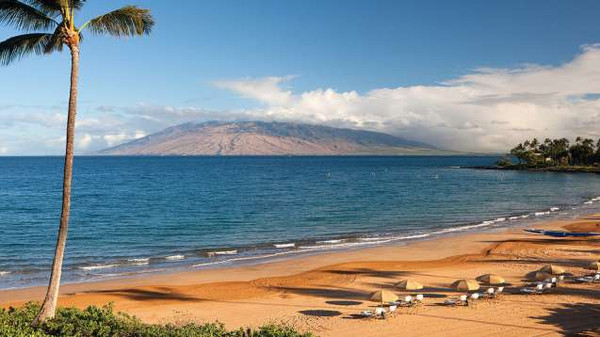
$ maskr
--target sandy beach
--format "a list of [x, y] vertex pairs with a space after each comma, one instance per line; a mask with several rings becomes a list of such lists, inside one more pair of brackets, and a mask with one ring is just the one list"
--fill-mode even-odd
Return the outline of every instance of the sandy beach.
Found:
[[[545, 295], [527, 295], [519, 293], [518, 288], [527, 282], [525, 275], [549, 263], [561, 266], [576, 276], [590, 274], [584, 267], [600, 257], [600, 238], [555, 238], [525, 233], [518, 227], [499, 231], [471, 233], [395, 246], [390, 246], [351, 251], [326, 253], [250, 266], [151, 275], [92, 283], [66, 284], [61, 289], [60, 305], [82, 307], [113, 302], [116, 310], [135, 315], [147, 322], [202, 322], [219, 320], [231, 328], [247, 326], [255, 327], [268, 322], [284, 322], [302, 330], [312, 331], [319, 336], [458, 336], [472, 335], [495, 336], [552, 336], [576, 334], [597, 335], [593, 330], [600, 327], [600, 284], [578, 284], [567, 281]], [[372, 309], [377, 304], [367, 300], [369, 292], [386, 288], [399, 294], [404, 292], [393, 288], [394, 283], [407, 278], [425, 284], [423, 305], [412, 308], [402, 308], [384, 320], [358, 318], [362, 310]], [[510, 283], [504, 295], [492, 300], [484, 299], [469, 307], [448, 307], [439, 305], [446, 299], [460, 294], [449, 289], [455, 279], [473, 278], [486, 273], [500, 274]], [[572, 231], [600, 231], [600, 213], [577, 219], [556, 221], [535, 227], [550, 229], [564, 229]], [[16, 306], [30, 300], [42, 300], [44, 287], [0, 291], [0, 307]]]

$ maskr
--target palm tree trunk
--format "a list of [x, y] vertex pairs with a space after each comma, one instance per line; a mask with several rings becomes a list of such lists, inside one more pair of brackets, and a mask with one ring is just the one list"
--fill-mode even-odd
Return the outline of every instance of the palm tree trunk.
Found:
[[71, 189], [74, 149], [75, 128], [77, 95], [79, 64], [79, 48], [77, 44], [71, 47], [71, 68], [70, 91], [68, 110], [68, 117], [66, 134], [66, 148], [64, 166], [62, 209], [58, 235], [52, 267], [51, 275], [49, 284], [45, 298], [38, 316], [34, 320], [33, 325], [37, 324], [54, 317], [57, 305], [64, 253], [66, 244], [69, 222], [71, 194]]

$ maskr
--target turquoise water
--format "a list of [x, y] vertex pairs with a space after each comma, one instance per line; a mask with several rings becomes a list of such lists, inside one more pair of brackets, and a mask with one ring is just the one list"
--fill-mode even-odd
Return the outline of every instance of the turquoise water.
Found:
[[[599, 210], [600, 180], [598, 175], [479, 170], [460, 168], [466, 166], [492, 164], [497, 157], [451, 157], [77, 157], [75, 164], [71, 226], [66, 255], [64, 281], [71, 282], [167, 270], [187, 270], [254, 262], [321, 251], [404, 242], [464, 231], [533, 223], [555, 217], [570, 217]], [[0, 157], [0, 288], [23, 287], [47, 283], [61, 205], [62, 159], [57, 157]]]

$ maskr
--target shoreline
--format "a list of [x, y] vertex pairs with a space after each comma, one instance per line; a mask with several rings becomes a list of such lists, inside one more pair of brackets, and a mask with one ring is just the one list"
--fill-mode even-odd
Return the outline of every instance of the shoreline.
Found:
[[[62, 285], [59, 305], [84, 307], [91, 304], [100, 305], [113, 301], [116, 310], [133, 314], [147, 322], [221, 321], [231, 328], [242, 326], [255, 326], [275, 320], [282, 320], [321, 336], [354, 335], [358, 336], [376, 333], [381, 329], [393, 333], [401, 322], [422, 335], [439, 335], [445, 331], [436, 329], [428, 322], [435, 321], [462, 329], [493, 327], [502, 331], [527, 335], [560, 333], [560, 326], [548, 327], [529, 316], [547, 314], [573, 301], [588, 303], [588, 310], [600, 310], [600, 292], [574, 286], [574, 294], [566, 293], [526, 299], [543, 301], [540, 307], [513, 307], [526, 297], [509, 294], [505, 299], [474, 310], [453, 309], [438, 306], [439, 300], [454, 294], [447, 287], [452, 280], [466, 277], [473, 278], [486, 272], [498, 272], [514, 285], [523, 284], [523, 275], [550, 261], [564, 266], [577, 275], [583, 273], [582, 267], [592, 259], [598, 259], [597, 240], [557, 239], [524, 233], [520, 227], [497, 230], [455, 234], [451, 236], [411, 242], [407, 244], [367, 248], [348, 251], [331, 252], [255, 265], [148, 275], [141, 277]], [[395, 282], [407, 277], [418, 280], [430, 289], [421, 312], [375, 323], [358, 319], [350, 319], [353, 315], [372, 306], [365, 298], [370, 291], [380, 288], [391, 288]], [[31, 300], [42, 300], [45, 286], [21, 289], [0, 291], [0, 307], [19, 305]], [[547, 229], [594, 230], [600, 226], [600, 214], [596, 213], [575, 219], [552, 221], [535, 227]], [[503, 325], [502, 329], [492, 323], [498, 310], [511, 310], [508, 315], [521, 322], [518, 326]], [[575, 316], [582, 328], [590, 328], [591, 320]], [[457, 316], [456, 321], [447, 321], [447, 317]], [[468, 321], [477, 318], [478, 323]]]
[[496, 170], [515, 171], [538, 172], [544, 172], [567, 173], [575, 173], [579, 174], [581, 173], [600, 174], [600, 167], [596, 166], [562, 166], [540, 167], [532, 167], [517, 165], [513, 165], [509, 166], [482, 166], [464, 167], [469, 169], [484, 170]]
[[[246, 255], [238, 254], [238, 249], [242, 250], [247, 247], [238, 248], [226, 247], [222, 249], [215, 249], [207, 250], [208, 258], [221, 256], [227, 259], [221, 260], [188, 262], [187, 264], [173, 267], [164, 266], [153, 269], [132, 271], [102, 275], [93, 278], [75, 281], [64, 281], [61, 286], [91, 283], [102, 283], [112, 281], [152, 277], [154, 275], [168, 275], [191, 272], [258, 266], [280, 261], [286, 261], [330, 254], [341, 254], [349, 252], [388, 247], [402, 247], [423, 241], [450, 239], [455, 236], [469, 235], [473, 234], [514, 229], [523, 229], [533, 225], [542, 225], [548, 222], [571, 218], [573, 214], [559, 212], [551, 208], [539, 212], [535, 211], [509, 217], [509, 216], [458, 225], [425, 233], [399, 232], [390, 233], [386, 236], [381, 236], [377, 233], [370, 233], [366, 236], [361, 236], [357, 233], [349, 233], [330, 238], [312, 239], [293, 240], [295, 247], [291, 250], [277, 250], [274, 244], [262, 244], [262, 246], [271, 247], [271, 251], [265, 249], [258, 255]], [[130, 265], [120, 265], [118, 261], [107, 262], [103, 265], [97, 264], [81, 267], [72, 267], [73, 269], [94, 270], [102, 270], [105, 266], [110, 267], [121, 266], [128, 267], [136, 266], [136, 260], [144, 260], [157, 259], [151, 258], [129, 259]], [[0, 295], [2, 291], [21, 290], [32, 288], [45, 287], [44, 283], [29, 286], [0, 288]], [[309, 249], [305, 249], [303, 245], [311, 245]], [[4, 275], [15, 275], [12, 271]], [[184, 262], [178, 259], [173, 262]], [[163, 258], [169, 260], [172, 256]], [[236, 252], [229, 254], [229, 250]], [[598, 197], [591, 200], [597, 201]], [[221, 254], [216, 251], [227, 253]], [[183, 257], [185, 255], [174, 255]], [[527, 226], [524, 221], [528, 222]]]

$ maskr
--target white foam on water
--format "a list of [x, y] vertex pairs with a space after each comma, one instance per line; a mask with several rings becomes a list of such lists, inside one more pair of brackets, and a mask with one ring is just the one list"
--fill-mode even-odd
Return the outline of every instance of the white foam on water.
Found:
[[0, 277], [6, 276], [7, 275], [12, 273], [9, 271], [0, 271]]
[[556, 212], [560, 210], [560, 208], [558, 207], [551, 207], [550, 210], [552, 212]]
[[169, 256], [165, 257], [165, 260], [171, 261], [182, 260], [186, 257], [183, 255], [171, 255], [173, 256]]
[[357, 240], [369, 242], [372, 241], [378, 241], [383, 239], [380, 237], [368, 237], [364, 238], [360, 238]]
[[148, 265], [150, 260], [149, 258], [135, 258], [133, 259], [128, 259], [127, 262], [134, 265]]
[[209, 252], [208, 251], [207, 256], [210, 257], [225, 255], [235, 255], [239, 252], [236, 250], [228, 250], [224, 251], [215, 251]]
[[318, 241], [315, 243], [320, 244], [336, 244], [341, 243], [345, 241], [345, 239], [334, 239], [330, 240]]
[[288, 248], [293, 248], [297, 245], [294, 243], [282, 243], [280, 244], [275, 244], [273, 245], [274, 247], [279, 249]]
[[587, 205], [593, 204], [593, 201], [589, 200], [591, 201], [587, 201], [583, 203]]
[[510, 221], [517, 220], [521, 218], [522, 217], [516, 216], [512, 216], [508, 218]]
[[542, 216], [550, 214], [550, 211], [544, 211], [542, 212], [535, 212], [534, 215], [537, 216]]
[[117, 264], [107, 264], [105, 265], [94, 265], [88, 266], [78, 267], [78, 269], [89, 271], [94, 270], [106, 269], [113, 268], [117, 267]]
[[196, 268], [194, 267], [201, 267], [215, 265], [223, 264], [242, 261], [263, 259], [295, 253], [295, 251], [288, 251], [286, 252], [282, 252], [263, 255], [245, 257], [241, 257], [222, 260], [221, 261], [217, 261], [195, 264], [190, 267]]

